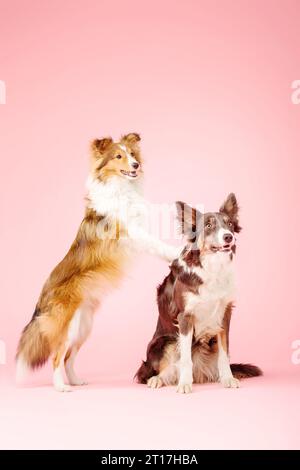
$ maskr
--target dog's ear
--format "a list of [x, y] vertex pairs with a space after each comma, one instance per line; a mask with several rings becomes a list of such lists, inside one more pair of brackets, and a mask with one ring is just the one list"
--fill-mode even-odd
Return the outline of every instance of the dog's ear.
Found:
[[177, 216], [180, 226], [180, 232], [186, 237], [189, 242], [194, 242], [196, 238], [197, 231], [199, 231], [199, 225], [201, 214], [198, 210], [181, 201], [176, 201]]
[[107, 138], [97, 139], [93, 140], [91, 144], [91, 149], [94, 157], [101, 156], [102, 156], [103, 153], [107, 151], [110, 146], [112, 145], [113, 141], [114, 140], [110, 137], [105, 137]]
[[238, 223], [239, 208], [236, 197], [234, 193], [230, 193], [225, 201], [221, 207], [220, 206], [219, 212], [227, 215], [234, 223], [234, 228], [236, 232], [240, 232], [241, 228]]
[[219, 212], [227, 215], [231, 218], [237, 217], [239, 208], [238, 206], [236, 197], [234, 193], [230, 193], [225, 201], [221, 207], [220, 206]]
[[129, 134], [122, 136], [121, 141], [125, 142], [126, 143], [134, 145], [138, 143], [141, 139], [139, 134], [137, 133], [129, 133]]

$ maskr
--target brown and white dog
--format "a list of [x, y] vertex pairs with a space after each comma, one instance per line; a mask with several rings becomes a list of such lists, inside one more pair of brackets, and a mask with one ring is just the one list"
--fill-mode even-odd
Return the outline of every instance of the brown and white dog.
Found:
[[239, 388], [239, 378], [261, 375], [260, 369], [250, 364], [229, 364], [229, 329], [234, 297], [233, 259], [236, 249], [236, 235], [241, 229], [238, 218], [238, 204], [234, 194], [230, 194], [218, 212], [203, 214], [181, 202], [176, 203], [182, 232], [187, 236], [188, 243], [177, 260], [171, 264], [169, 274], [158, 288], [157, 298], [159, 311], [159, 317], [155, 333], [147, 349], [147, 357], [136, 374], [138, 382], [147, 383], [150, 388], [158, 388], [164, 385], [177, 385], [177, 392], [188, 393], [192, 391], [192, 383], [199, 383], [219, 381], [226, 387]]
[[147, 214], [147, 204], [142, 196], [138, 179], [142, 172], [142, 163], [139, 145], [140, 138], [138, 134], [132, 133], [122, 137], [118, 143], [109, 138], [93, 141], [91, 149], [91, 170], [87, 185], [86, 210], [74, 242], [65, 257], [54, 269], [44, 285], [31, 320], [24, 330], [20, 339], [17, 352], [17, 377], [23, 375], [24, 369], [41, 367], [52, 355], [54, 368], [53, 383], [57, 391], [69, 391], [70, 387], [64, 383], [63, 365], [70, 385], [81, 385], [85, 382], [78, 378], [74, 371], [74, 362], [76, 354], [87, 338], [92, 328], [93, 316], [106, 290], [117, 285], [125, 270], [127, 263], [132, 257], [132, 250], [145, 250], [160, 256], [170, 262], [178, 256], [178, 248], [167, 245], [149, 234], [145, 227], [145, 218]]

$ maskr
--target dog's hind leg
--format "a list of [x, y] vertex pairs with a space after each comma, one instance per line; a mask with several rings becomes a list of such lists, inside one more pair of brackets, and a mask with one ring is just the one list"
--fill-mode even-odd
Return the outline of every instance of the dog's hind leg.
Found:
[[65, 357], [65, 369], [68, 380], [71, 385], [76, 385], [78, 386], [87, 384], [87, 382], [83, 380], [78, 377], [74, 370], [74, 365], [75, 359], [80, 348], [85, 341], [89, 335], [92, 327], [93, 319], [93, 309], [90, 307], [82, 304], [75, 312], [73, 317], [69, 325], [68, 330], [68, 338], [70, 346]]
[[164, 383], [160, 375], [157, 375], [150, 377], [147, 382], [147, 385], [148, 387], [153, 389], [162, 387], [164, 384]]
[[66, 355], [64, 360], [65, 364], [65, 369], [68, 380], [70, 385], [78, 386], [85, 385], [88, 383], [84, 380], [80, 379], [77, 375], [74, 369], [74, 362], [80, 347], [79, 345], [75, 345], [70, 348], [69, 349]]
[[176, 346], [177, 344], [173, 343], [166, 346], [163, 357], [160, 362], [158, 375], [154, 375], [148, 379], [147, 383], [148, 387], [153, 388], [159, 388], [165, 385], [175, 385], [178, 381], [178, 368], [177, 364], [178, 360], [178, 354]]
[[157, 375], [153, 376], [152, 377], [148, 379], [147, 384], [149, 388], [159, 388], [165, 385], [174, 385], [177, 383], [178, 379], [178, 371], [176, 365], [177, 364], [172, 364], [168, 366]]
[[165, 385], [174, 385], [177, 383], [178, 379], [178, 369], [175, 363], [169, 365], [158, 374], [148, 379], [147, 384], [149, 388], [159, 388]]
[[64, 342], [56, 353], [53, 360], [53, 382], [54, 388], [58, 391], [63, 392], [67, 392], [71, 391], [71, 387], [70, 386], [65, 384], [64, 382], [63, 373], [63, 367], [64, 361], [69, 345], [65, 340]]

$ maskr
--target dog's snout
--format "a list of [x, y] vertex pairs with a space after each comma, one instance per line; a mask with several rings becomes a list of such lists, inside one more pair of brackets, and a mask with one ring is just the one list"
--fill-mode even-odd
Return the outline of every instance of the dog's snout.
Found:
[[138, 169], [139, 167], [139, 163], [138, 162], [134, 162], [133, 161], [132, 166], [134, 169]]
[[233, 235], [230, 233], [225, 233], [223, 236], [223, 238], [226, 244], [227, 242], [228, 244], [232, 242], [233, 238]]

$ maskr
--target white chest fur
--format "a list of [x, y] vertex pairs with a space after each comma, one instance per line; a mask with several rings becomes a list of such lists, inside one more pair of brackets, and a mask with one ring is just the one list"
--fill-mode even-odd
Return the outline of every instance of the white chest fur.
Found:
[[234, 282], [234, 275], [232, 263], [230, 259], [229, 253], [214, 253], [206, 256], [202, 261], [202, 267], [194, 269], [203, 282], [199, 288], [199, 294], [190, 293], [186, 294], [185, 311], [193, 314], [195, 319], [195, 336], [198, 337], [206, 334], [213, 335], [217, 333], [221, 328], [226, 305], [234, 300], [235, 287]]
[[[140, 181], [130, 181], [117, 177], [112, 177], [108, 182], [104, 183], [89, 178], [87, 183], [88, 193], [88, 206], [93, 209], [100, 215], [104, 215], [107, 219], [112, 221], [112, 227], [115, 221], [120, 222], [126, 232], [120, 241], [123, 248], [131, 252], [131, 250], [145, 251], [159, 256], [170, 261], [178, 257], [179, 253], [178, 247], [173, 247], [161, 241], [154, 235], [150, 231], [151, 226], [150, 222], [151, 206], [141, 195]], [[98, 236], [102, 236], [101, 227]]]
[[108, 216], [122, 221], [127, 226], [130, 222], [134, 222], [144, 215], [147, 210], [147, 204], [141, 193], [141, 186], [139, 181], [130, 181], [117, 177], [112, 177], [109, 181], [104, 183], [89, 177], [86, 184], [88, 192], [89, 206], [99, 214]]

